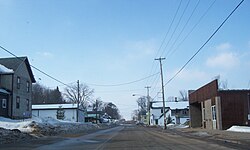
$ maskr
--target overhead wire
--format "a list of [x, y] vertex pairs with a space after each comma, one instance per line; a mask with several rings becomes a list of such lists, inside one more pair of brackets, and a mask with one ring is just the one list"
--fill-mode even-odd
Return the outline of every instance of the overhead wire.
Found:
[[[58, 79], [57, 79], [54, 77], [48, 74], [36, 67], [30, 64], [30, 66], [41, 73], [54, 80], [57, 81], [57, 82], [62, 84], [68, 87], [72, 87], [68, 85]], [[0, 48], [13, 56], [17, 59], [23, 61], [22, 59], [13, 53], [8, 50], [2, 46], [0, 44]]]
[[[182, 0], [181, 0], [175, 12], [173, 19], [172, 19], [169, 27], [161, 43], [159, 48], [158, 49], [156, 54], [155, 57], [157, 57], [161, 49], [164, 44], [167, 37], [172, 27], [178, 13], [180, 9], [181, 3], [182, 5]], [[154, 67], [155, 63], [155, 61], [153, 61], [150, 71], [149, 75], [150, 74], [152, 74], [152, 72], [156, 72], [156, 69], [158, 68]], [[149, 80], [146, 85], [148, 85], [148, 82], [152, 82], [150, 81]]]
[[108, 87], [117, 86], [121, 86], [131, 84], [142, 81], [146, 79], [150, 78], [159, 74], [161, 72], [157, 72], [157, 73], [149, 75], [149, 76], [141, 78], [141, 79], [136, 80], [128, 82], [116, 84], [100, 84], [86, 83], [87, 84], [94, 86], [102, 86], [106, 87], [104, 86]]
[[188, 0], [188, 1], [179, 19], [176, 26], [175, 26], [174, 30], [171, 35], [168, 41], [163, 50], [161, 54], [162, 57], [164, 53], [164, 51], [168, 46], [171, 40], [172, 40], [175, 33], [177, 29], [178, 28], [181, 21], [189, 5], [190, 1], [191, 0]]
[[187, 20], [180, 32], [177, 37], [174, 41], [172, 45], [170, 47], [168, 52], [167, 50], [167, 55], [166, 53], [165, 58], [167, 58], [175, 44], [178, 40], [187, 26], [187, 25], [191, 19], [194, 14], [194, 12], [195, 12], [197, 8], [200, 3], [200, 0], [198, 0], [198, 1], [195, 6], [193, 10]]
[[176, 72], [174, 76], [167, 81], [164, 85], [165, 86], [171, 82], [186, 66], [191, 62], [194, 58], [205, 46], [214, 36], [221, 28], [232, 15], [238, 8], [243, 2], [245, 0], [242, 0], [231, 12], [217, 28], [212, 34], [205, 42], [194, 54], [179, 70], [179, 71]]
[[[164, 85], [164, 87], [170, 83], [177, 75], [181, 73], [181, 72], [194, 58], [205, 46], [215, 35], [221, 28], [232, 15], [239, 7], [244, 1], [245, 0], [241, 0], [241, 1], [230, 13], [223, 21], [209, 37], [204, 43], [192, 56], [178, 71], [174, 74], [174, 76], [169, 79]], [[154, 99], [155, 99], [157, 95], [153, 98]]]
[[[160, 73], [158, 71], [157, 73], [149, 75], [150, 76], [145, 77], [132, 81], [124, 83], [114, 84], [110, 85], [106, 84], [107, 85], [103, 84], [104, 85], [99, 84], [85, 83], [87, 84], [95, 86], [119, 86], [131, 84], [142, 81], [149, 78], [154, 76]], [[73, 87], [69, 85], [54, 77], [45, 72], [38, 68], [30, 64], [30, 66], [39, 72], [54, 80], [62, 85], [72, 88]], [[21, 61], [23, 61], [22, 59], [13, 53], [2, 46], [0, 44], [0, 48], [13, 56], [17, 59]]]
[[198, 25], [201, 21], [206, 15], [215, 3], [217, 1], [215, 0], [209, 5], [209, 6], [203, 14], [198, 20], [197, 22], [191, 29], [188, 33], [181, 41], [176, 47], [176, 48], [173, 49], [171, 53], [167, 56], [166, 57], [167, 60], [175, 51], [176, 53], [176, 49], [177, 51], [178, 49], [190, 35]]

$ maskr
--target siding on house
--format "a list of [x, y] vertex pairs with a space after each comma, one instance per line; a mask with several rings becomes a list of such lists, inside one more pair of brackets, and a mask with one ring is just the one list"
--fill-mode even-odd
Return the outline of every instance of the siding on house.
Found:
[[[13, 70], [13, 72], [11, 73], [0, 74], [0, 88], [2, 88], [6, 90], [10, 93], [8, 97], [8, 117], [15, 119], [31, 118], [31, 114], [32, 93], [32, 83], [36, 83], [27, 57], [15, 57], [11, 58], [0, 58], [0, 64], [1, 64], [7, 68]], [[27, 91], [27, 83], [29, 83], [29, 91]], [[19, 78], [20, 83], [18, 86], [17, 83], [18, 79], [16, 78]], [[20, 102], [17, 105], [17, 97]]]

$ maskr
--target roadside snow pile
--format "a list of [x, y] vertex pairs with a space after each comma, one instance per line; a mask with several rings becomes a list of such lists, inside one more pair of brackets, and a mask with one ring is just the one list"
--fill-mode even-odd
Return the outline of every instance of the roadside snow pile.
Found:
[[180, 124], [176, 124], [178, 125], [174, 124], [170, 123], [171, 124], [167, 124], [167, 128], [169, 129], [182, 128], [189, 128], [189, 126], [188, 125]]
[[72, 122], [68, 121], [64, 121], [51, 118], [42, 118], [34, 117], [30, 119], [20, 120], [14, 120], [6, 118], [0, 117], [0, 127], [5, 129], [9, 129], [11, 130], [16, 129], [22, 132], [27, 133], [35, 134], [40, 136], [41, 135], [49, 136], [54, 135], [64, 134], [71, 133], [77, 133], [86, 131], [93, 130], [100, 128], [98, 125], [96, 125], [89, 123]]
[[32, 120], [28, 119], [30, 120], [24, 120], [26, 121], [20, 120], [14, 120], [2, 117], [0, 117], [0, 127], [6, 129], [11, 129], [9, 130], [16, 129], [17, 129], [21, 131], [22, 132], [32, 132], [32, 128], [29, 127], [29, 124], [32, 123]]
[[244, 126], [232, 126], [231, 128], [227, 129], [227, 131], [240, 132], [245, 132], [250, 133], [250, 127]]
[[34, 117], [30, 119], [20, 120], [14, 120], [6, 118], [0, 117], [0, 144], [10, 143], [14, 143], [19, 141], [23, 141], [31, 139], [34, 139], [40, 136], [50, 136], [64, 134], [68, 134], [81, 133], [102, 128], [106, 128], [104, 127], [100, 127], [100, 126], [89, 123], [83, 123], [75, 122], [63, 121], [51, 118], [40, 118]]

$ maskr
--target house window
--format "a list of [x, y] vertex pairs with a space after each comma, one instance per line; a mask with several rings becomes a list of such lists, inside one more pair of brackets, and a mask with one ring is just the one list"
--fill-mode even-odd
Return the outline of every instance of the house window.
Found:
[[6, 108], [7, 107], [7, 103], [6, 99], [2, 99], [2, 108]]
[[20, 89], [20, 83], [21, 85], [20, 77], [17, 77], [17, 89]]
[[19, 109], [20, 107], [20, 97], [17, 96], [16, 99], [16, 108]]
[[30, 90], [30, 85], [29, 81], [26, 82], [26, 87], [28, 93]]
[[29, 99], [26, 99], [26, 103], [27, 109], [25, 110], [29, 111]]

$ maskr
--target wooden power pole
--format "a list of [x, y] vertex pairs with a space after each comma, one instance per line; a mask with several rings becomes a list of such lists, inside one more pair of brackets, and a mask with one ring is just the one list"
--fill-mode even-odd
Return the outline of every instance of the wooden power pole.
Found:
[[160, 68], [161, 78], [162, 92], [163, 107], [164, 119], [164, 129], [166, 129], [166, 118], [165, 105], [164, 90], [163, 74], [162, 67], [162, 60], [166, 59], [161, 57], [154, 60], [159, 60], [160, 64]]

